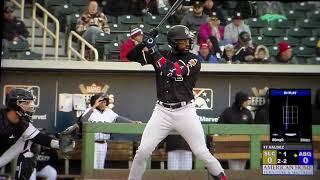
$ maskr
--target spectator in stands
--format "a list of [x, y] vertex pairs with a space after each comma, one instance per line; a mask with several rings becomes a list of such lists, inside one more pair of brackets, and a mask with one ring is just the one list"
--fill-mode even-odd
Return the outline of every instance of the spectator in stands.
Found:
[[90, 44], [94, 45], [95, 43], [95, 38], [98, 33], [105, 33], [110, 34], [110, 29], [108, 23], [107, 17], [103, 13], [98, 10], [98, 4], [95, 0], [91, 0], [88, 5], [88, 6], [87, 10], [83, 13], [79, 19], [78, 19], [76, 27], [76, 31], [84, 37]]
[[217, 57], [210, 53], [209, 45], [206, 43], [201, 43], [200, 46], [199, 54], [198, 56], [199, 60], [203, 63], [219, 63], [219, 61]]
[[286, 42], [280, 42], [279, 45], [279, 51], [276, 57], [271, 58], [271, 62], [277, 64], [297, 64], [297, 60], [296, 59], [293, 55], [291, 46]]
[[136, 45], [142, 42], [143, 36], [143, 34], [142, 30], [138, 28], [135, 28], [131, 30], [130, 34], [130, 38], [121, 45], [120, 52], [120, 60], [123, 61], [128, 61], [127, 56], [128, 52]]
[[[240, 91], [236, 93], [235, 100], [231, 107], [229, 107], [223, 111], [219, 118], [219, 123], [228, 124], [249, 124], [253, 123], [253, 120], [252, 115], [249, 109], [246, 107], [250, 105], [250, 100], [248, 94]], [[243, 170], [245, 169], [246, 161], [248, 160], [239, 160], [235, 159], [237, 160], [228, 160], [228, 165], [230, 169], [235, 170]]]
[[158, 4], [157, 0], [133, 0], [133, 2], [131, 2], [131, 8], [130, 8], [133, 15], [157, 15], [159, 14], [158, 9]]
[[236, 12], [240, 12], [242, 16], [243, 19], [249, 19], [247, 18], [257, 17], [257, 6], [255, 1], [238, 1], [238, 2], [235, 9]]
[[169, 2], [173, 0], [157, 0], [157, 4], [158, 2], [157, 7], [159, 8], [170, 7], [171, 6], [170, 3], [172, 2]]
[[265, 15], [266, 14], [276, 14], [285, 15], [285, 13], [281, 3], [278, 1], [258, 1], [257, 4], [258, 15], [261, 16]]
[[315, 97], [314, 103], [312, 107], [312, 124], [320, 124], [320, 89], [317, 89]]
[[220, 27], [220, 21], [217, 16], [216, 12], [212, 12], [212, 13], [210, 16], [208, 23], [202, 24], [199, 29], [199, 36], [198, 34], [199, 39], [198, 42], [200, 43], [198, 44], [207, 42], [208, 38], [211, 36], [215, 36], [218, 41], [224, 40], [223, 39], [224, 29], [221, 25]]
[[[251, 63], [261, 64], [265, 64], [270, 63], [270, 58], [269, 51], [267, 47], [263, 45], [259, 45], [258, 47], [257, 45], [255, 52], [253, 61]], [[249, 61], [248, 63], [250, 63]]]
[[211, 16], [214, 11], [216, 15], [216, 16], [220, 21], [223, 26], [227, 25], [226, 24], [226, 19], [223, 14], [221, 10], [221, 8], [217, 7], [216, 3], [212, 0], [204, 0], [203, 10], [204, 14], [209, 15], [207, 16]]
[[216, 37], [214, 36], [210, 36], [207, 41], [208, 47], [209, 45], [210, 53], [219, 60], [221, 59], [222, 52], [220, 48], [219, 43]]
[[[184, 16], [188, 14], [189, 10], [189, 8], [185, 7], [182, 3], [177, 9], [174, 14], [169, 17], [168, 20], [169, 24], [174, 25], [180, 24]], [[170, 0], [170, 6], [172, 6], [176, 0]]]
[[8, 1], [4, 3], [3, 14], [3, 23], [2, 42], [2, 50], [4, 55], [8, 52], [8, 48], [9, 42], [19, 43], [19, 42], [23, 41], [27, 41], [27, 37], [29, 36], [29, 33], [23, 21], [19, 20], [15, 17], [13, 3]]
[[190, 13], [184, 16], [180, 24], [183, 25], [187, 26], [189, 29], [191, 31], [197, 35], [197, 33], [201, 24], [204, 24], [208, 22], [208, 16], [203, 13], [203, 6], [202, 2], [198, 1], [195, 1], [194, 5], [193, 3], [193, 13]]
[[248, 32], [250, 35], [251, 38], [251, 32], [248, 25], [244, 24], [243, 19], [241, 13], [237, 12], [235, 12], [232, 18], [232, 23], [228, 24], [225, 28], [224, 33], [224, 40], [228, 41], [227, 42], [227, 43], [236, 44], [238, 41], [239, 34], [244, 31]]
[[235, 58], [241, 62], [242, 63], [250, 62], [254, 60], [254, 55], [255, 51], [250, 42], [251, 40], [250, 34], [247, 32], [244, 31], [239, 34], [239, 37], [237, 45], [235, 47]]
[[257, 110], [255, 114], [255, 118], [254, 123], [259, 124], [269, 124], [269, 91], [267, 91], [264, 97], [265, 97], [265, 103], [262, 107]]
[[240, 63], [240, 61], [236, 60], [234, 54], [234, 46], [232, 44], [228, 44], [224, 46], [224, 49], [221, 61], [224, 62], [228, 63], [229, 64], [235, 63], [236, 64]]
[[181, 135], [170, 135], [166, 137], [164, 141], [166, 145], [165, 147], [167, 147], [165, 149], [168, 153], [167, 160], [167, 164], [168, 170], [192, 170], [192, 152], [188, 144]]

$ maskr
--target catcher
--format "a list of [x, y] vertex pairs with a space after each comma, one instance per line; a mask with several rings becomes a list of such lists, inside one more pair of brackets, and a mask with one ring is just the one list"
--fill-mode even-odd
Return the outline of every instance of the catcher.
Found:
[[[30, 158], [34, 157], [34, 155], [31, 151], [30, 148], [33, 143], [52, 148], [59, 149], [65, 153], [73, 150], [75, 143], [72, 139], [63, 137], [64, 138], [58, 139], [54, 138], [42, 133], [36, 128], [31, 124], [32, 115], [35, 111], [34, 98], [31, 92], [27, 90], [23, 89], [13, 89], [6, 95], [6, 106], [4, 109], [0, 109], [0, 153], [0, 167], [4, 166], [11, 161], [21, 153], [23, 157]], [[28, 179], [34, 169], [35, 163], [32, 163], [27, 165], [23, 165], [23, 161], [19, 164], [19, 168], [27, 167], [32, 172], [24, 172], [27, 174], [19, 179]], [[28, 167], [33, 165], [33, 168]]]

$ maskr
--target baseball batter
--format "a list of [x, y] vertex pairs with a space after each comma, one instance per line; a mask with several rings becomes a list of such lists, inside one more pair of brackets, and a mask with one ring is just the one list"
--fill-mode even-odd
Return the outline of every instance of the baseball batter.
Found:
[[214, 179], [219, 180], [227, 180], [226, 176], [222, 167], [218, 160], [212, 156], [206, 146], [203, 129], [196, 112], [194, 102], [193, 89], [199, 76], [201, 65], [196, 55], [189, 52], [191, 48], [193, 36], [187, 27], [182, 25], [175, 25], [170, 28], [167, 34], [168, 44], [172, 47], [165, 59], [160, 53], [157, 47], [153, 34], [158, 34], [154, 28], [150, 33], [146, 33], [142, 43], [138, 45], [129, 52], [127, 57], [131, 61], [139, 62], [141, 65], [150, 64], [154, 66], [156, 76], [157, 100], [153, 113], [145, 128], [142, 136], [141, 143], [135, 155], [128, 179], [131, 180], [141, 180], [146, 167], [146, 162], [160, 141], [161, 141], [173, 130], [179, 132], [188, 143], [196, 157], [204, 162], [208, 170]]

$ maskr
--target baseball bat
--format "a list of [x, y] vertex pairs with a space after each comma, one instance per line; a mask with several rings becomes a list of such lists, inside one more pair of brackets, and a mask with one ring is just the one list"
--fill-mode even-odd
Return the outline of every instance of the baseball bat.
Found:
[[171, 15], [173, 15], [177, 8], [182, 4], [183, 0], [177, 0], [168, 11], [167, 13], [156, 27], [157, 30]]

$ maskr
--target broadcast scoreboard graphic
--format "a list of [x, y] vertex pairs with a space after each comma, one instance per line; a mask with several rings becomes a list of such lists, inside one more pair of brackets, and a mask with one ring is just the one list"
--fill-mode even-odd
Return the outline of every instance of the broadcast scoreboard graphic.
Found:
[[313, 161], [313, 152], [311, 143], [307, 145], [305, 144], [285, 144], [273, 143], [271, 144], [266, 144], [262, 145], [262, 171], [264, 175], [313, 175], [314, 171], [313, 166], [314, 162]]

